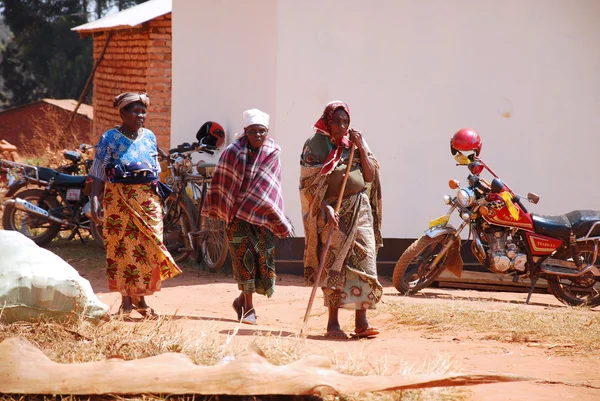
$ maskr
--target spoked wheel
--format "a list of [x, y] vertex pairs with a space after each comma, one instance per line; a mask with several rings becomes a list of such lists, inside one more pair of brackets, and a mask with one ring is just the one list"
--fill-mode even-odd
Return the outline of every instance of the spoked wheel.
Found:
[[225, 233], [225, 225], [223, 221], [202, 216], [201, 224], [202, 225], [197, 248], [196, 249], [196, 262], [201, 263], [210, 271], [214, 272], [219, 271], [226, 259], [228, 250], [228, 244], [227, 237]]
[[393, 278], [394, 287], [400, 292], [404, 294], [413, 294], [428, 286], [441, 274], [445, 267], [444, 262], [447, 256], [445, 254], [436, 266], [432, 268], [432, 263], [446, 240], [452, 234], [448, 234], [432, 238], [424, 236], [412, 243], [400, 257], [394, 269]]
[[[549, 290], [555, 297], [565, 304], [573, 306], [588, 306], [592, 307], [600, 305], [600, 280], [590, 272], [578, 277], [545, 276], [548, 282]], [[580, 250], [584, 266], [589, 265], [593, 259], [593, 246], [588, 244], [580, 245]], [[600, 268], [600, 256], [595, 263], [596, 268]]]
[[163, 221], [163, 241], [166, 247], [172, 255], [175, 262], [180, 262], [186, 260], [192, 252], [192, 247], [188, 233], [193, 232], [193, 213], [185, 200], [180, 198], [177, 202], [175, 197], [170, 197], [165, 201]]
[[[52, 222], [44, 218], [15, 208], [11, 206], [7, 206], [4, 211], [2, 219], [4, 229], [9, 230], [18, 231], [35, 242], [38, 246], [43, 246], [49, 243], [57, 236], [60, 231], [60, 225]], [[17, 197], [27, 201], [47, 211], [58, 208], [59, 206], [58, 201], [53, 197], [46, 197], [42, 203], [40, 200], [46, 191], [38, 189], [27, 189], [15, 195]]]

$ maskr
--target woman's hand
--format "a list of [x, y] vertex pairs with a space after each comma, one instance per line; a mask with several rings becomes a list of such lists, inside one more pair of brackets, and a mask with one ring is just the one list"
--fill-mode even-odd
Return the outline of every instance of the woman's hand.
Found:
[[90, 201], [91, 211], [91, 218], [93, 221], [97, 226], [101, 226], [103, 223], [102, 211], [100, 206], [100, 202], [98, 198], [99, 197], [95, 195], [93, 196], [92, 196]]
[[331, 225], [336, 231], [339, 227], [339, 213], [336, 213], [331, 205], [325, 205], [325, 210], [327, 218], [327, 225]]
[[90, 197], [91, 217], [92, 221], [97, 225], [102, 225], [103, 221], [102, 211], [101, 206], [101, 198], [104, 191], [104, 182], [103, 182], [96, 178], [92, 177], [93, 179], [91, 193]]
[[368, 146], [361, 132], [353, 129], [350, 129], [349, 136], [350, 141], [355, 144], [356, 148], [360, 151], [367, 151], [368, 153], [369, 149]]

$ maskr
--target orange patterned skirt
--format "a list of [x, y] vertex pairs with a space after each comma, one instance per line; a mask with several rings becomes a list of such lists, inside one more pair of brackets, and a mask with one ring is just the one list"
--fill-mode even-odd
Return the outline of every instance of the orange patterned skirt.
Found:
[[105, 188], [103, 208], [104, 212], [103, 234], [105, 239], [108, 284], [110, 292], [118, 292], [123, 296], [146, 296], [160, 290], [161, 281], [175, 276], [181, 272], [163, 243], [163, 212], [159, 197], [151, 184], [114, 184], [107, 182]]

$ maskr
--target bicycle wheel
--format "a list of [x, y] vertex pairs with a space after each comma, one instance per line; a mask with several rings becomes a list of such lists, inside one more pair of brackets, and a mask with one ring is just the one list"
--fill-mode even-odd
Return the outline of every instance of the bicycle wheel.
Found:
[[217, 272], [223, 265], [227, 256], [228, 250], [228, 240], [225, 231], [225, 226], [223, 221], [202, 216], [201, 221], [201, 233], [196, 252], [196, 262], [203, 264], [210, 272]]
[[194, 232], [194, 213], [189, 201], [184, 198], [179, 198], [172, 196], [165, 200], [163, 222], [163, 242], [177, 263], [186, 260], [193, 250], [188, 233]]

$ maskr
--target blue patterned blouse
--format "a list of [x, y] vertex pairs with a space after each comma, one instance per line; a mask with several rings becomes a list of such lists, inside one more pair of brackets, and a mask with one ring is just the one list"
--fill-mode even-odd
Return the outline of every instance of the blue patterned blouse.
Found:
[[146, 128], [142, 128], [142, 133], [133, 141], [122, 134], [115, 128], [104, 133], [101, 137], [95, 151], [95, 158], [90, 171], [89, 175], [105, 182], [105, 169], [108, 164], [126, 164], [134, 162], [147, 162], [160, 172], [160, 166], [158, 162], [158, 156], [156, 139], [154, 133]]

